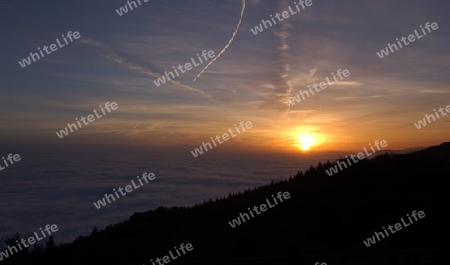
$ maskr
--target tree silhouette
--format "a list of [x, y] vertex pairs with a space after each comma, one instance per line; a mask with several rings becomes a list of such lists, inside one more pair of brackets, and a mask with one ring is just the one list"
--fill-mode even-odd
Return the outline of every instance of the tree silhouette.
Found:
[[[449, 197], [446, 182], [447, 172], [450, 172], [450, 145], [445, 145], [431, 150], [402, 155], [380, 155], [371, 159], [364, 159], [330, 176], [324, 171], [335, 164], [329, 162], [310, 168], [304, 172], [299, 172], [288, 181], [272, 182], [268, 185], [239, 192], [231, 192], [226, 199], [209, 200], [205, 203], [191, 207], [162, 207], [142, 213], [134, 213], [127, 221], [107, 225], [102, 231], [95, 227], [90, 236], [79, 237], [72, 243], [56, 247], [48, 241], [44, 255], [38, 257], [34, 251], [23, 264], [148, 264], [150, 259], [161, 257], [182, 243], [193, 243], [194, 250], [176, 260], [174, 264], [262, 264], [313, 264], [326, 258], [328, 264], [350, 263], [355, 264], [393, 264], [397, 265], [420, 264], [427, 260], [445, 261], [450, 247], [445, 235], [450, 234], [448, 224], [450, 218], [445, 211]], [[414, 210], [425, 212], [425, 218], [369, 247], [362, 242], [384, 227], [398, 223]], [[252, 207], [260, 205], [280, 192], [289, 192], [290, 198], [233, 228], [228, 223]]]

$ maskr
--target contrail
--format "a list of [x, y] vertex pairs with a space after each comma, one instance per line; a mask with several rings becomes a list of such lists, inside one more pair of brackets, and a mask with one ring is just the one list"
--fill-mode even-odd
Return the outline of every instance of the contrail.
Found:
[[[161, 75], [134, 63], [126, 62], [125, 58], [122, 57], [114, 53], [107, 52], [108, 48], [107, 46], [100, 42], [96, 41], [92, 39], [83, 39], [79, 42], [86, 44], [97, 47], [102, 49], [102, 52], [98, 55], [109, 60], [116, 63], [121, 64], [129, 68], [129, 69], [136, 70], [144, 74], [149, 75], [156, 78], [163, 77]], [[182, 84], [178, 81], [168, 80], [168, 82], [180, 87], [185, 88], [191, 91], [199, 93], [206, 97], [211, 101], [216, 102], [212, 97], [212, 96], [205, 92], [199, 89], [186, 85]]]
[[245, 8], [246, 4], [246, 0], [242, 0], [242, 4], [241, 15], [238, 23], [235, 30], [232, 35], [231, 39], [229, 41], [216, 57], [207, 64], [201, 71], [193, 80], [194, 81], [199, 77], [200, 77], [203, 72], [215, 61], [224, 53], [234, 39], [236, 34], [239, 29], [240, 25], [242, 21]]
[[[286, 20], [281, 23], [281, 31], [275, 32], [274, 31], [274, 35], [279, 36], [281, 41], [279, 48], [278, 46], [279, 53], [278, 55], [279, 59], [277, 63], [279, 75], [281, 79], [283, 84], [282, 83], [283, 88], [280, 94], [285, 99], [281, 101], [287, 106], [286, 111], [286, 115], [290, 109], [290, 104], [291, 92], [293, 89], [292, 83], [289, 78], [290, 66], [288, 62], [288, 54], [289, 46], [286, 40], [289, 35], [287, 28], [291, 26]], [[279, 6], [286, 6], [286, 1], [284, 0]]]
[[[268, 99], [259, 106], [259, 108], [269, 108], [282, 109], [285, 115], [287, 115], [290, 109], [290, 104], [291, 92], [293, 89], [293, 85], [289, 77], [290, 66], [288, 58], [289, 54], [288, 55], [289, 46], [287, 41], [288, 35], [289, 37], [288, 29], [292, 25], [287, 21], [285, 20], [280, 23], [281, 25], [279, 30], [272, 30], [272, 34], [280, 38], [280, 43], [277, 48], [276, 55], [276, 59], [274, 63], [275, 68], [277, 72], [279, 78], [275, 86], [275, 95]], [[279, 9], [287, 5], [286, 0], [281, 1], [283, 2], [279, 2]]]

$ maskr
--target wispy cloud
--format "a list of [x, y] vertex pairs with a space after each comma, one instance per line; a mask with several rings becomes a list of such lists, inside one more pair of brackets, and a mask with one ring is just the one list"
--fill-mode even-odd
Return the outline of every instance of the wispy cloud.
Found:
[[431, 89], [424, 89], [426, 90], [421, 90], [420, 93], [430, 93], [435, 94], [446, 93], [450, 93], [450, 91], [443, 90]]
[[[280, 37], [280, 44], [277, 48], [277, 59], [275, 65], [277, 69], [278, 75], [281, 81], [277, 86], [275, 96], [267, 101], [260, 105], [260, 108], [264, 108], [271, 107], [280, 108], [280, 103], [286, 111], [286, 114], [290, 109], [290, 105], [291, 91], [293, 90], [293, 86], [291, 81], [289, 78], [289, 74], [290, 66], [288, 62], [288, 52], [289, 46], [287, 43], [287, 38], [289, 34], [286, 29], [291, 26], [285, 19], [281, 23], [281, 30], [272, 32], [275, 36]], [[280, 3], [280, 7], [286, 6], [286, 0]]]
[[338, 86], [359, 86], [363, 85], [362, 83], [355, 81], [338, 81], [340, 82], [335, 82], [335, 85]]
[[[82, 43], [102, 49], [98, 55], [108, 60], [116, 63], [121, 64], [132, 70], [136, 70], [142, 73], [153, 77], [158, 78], [162, 77], [163, 75], [154, 72], [149, 69], [133, 63], [127, 62], [126, 63], [126, 59], [119, 55], [109, 51], [109, 47], [101, 42], [89, 38], [85, 38], [79, 41]], [[211, 95], [199, 89], [183, 84], [178, 81], [168, 80], [170, 83], [194, 92], [199, 93], [206, 97], [211, 101], [216, 102]]]

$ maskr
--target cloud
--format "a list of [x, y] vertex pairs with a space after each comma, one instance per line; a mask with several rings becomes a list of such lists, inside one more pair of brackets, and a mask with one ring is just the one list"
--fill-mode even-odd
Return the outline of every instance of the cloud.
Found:
[[[280, 37], [280, 44], [277, 48], [277, 58], [275, 63], [280, 81], [275, 92], [275, 95], [270, 99], [263, 103], [259, 107], [260, 109], [275, 108], [283, 108], [287, 113], [290, 109], [291, 90], [293, 90], [293, 86], [291, 81], [289, 75], [290, 66], [288, 62], [289, 55], [287, 51], [289, 50], [289, 46], [286, 40], [289, 35], [287, 28], [292, 26], [285, 20], [279, 23], [281, 24], [281, 30], [272, 32], [275, 36]], [[286, 1], [282, 1], [279, 6], [281, 7], [286, 5]]]
[[[153, 77], [158, 78], [162, 77], [163, 75], [154, 72], [146, 68], [136, 64], [128, 62], [126, 62], [126, 59], [117, 54], [108, 51], [109, 49], [107, 46], [98, 41], [87, 38], [80, 40], [81, 43], [96, 47], [102, 50], [98, 55], [110, 61], [118, 63], [123, 65], [130, 69], [139, 71], [144, 74], [149, 75]], [[188, 85], [182, 84], [178, 81], [169, 80], [170, 83], [194, 92], [199, 93], [208, 98], [211, 102], [216, 102], [211, 95], [199, 89], [192, 87]]]
[[450, 93], [450, 91], [441, 90], [433, 89], [424, 89], [426, 90], [421, 90], [420, 93], [430, 93], [435, 94], [446, 93]]
[[338, 86], [359, 86], [363, 85], [362, 83], [354, 81], [338, 81], [340, 82], [335, 82], [335, 85]]
[[310, 69], [310, 75], [311, 77], [315, 75], [315, 74], [318, 69], [317, 68], [314, 68]]
[[108, 47], [100, 42], [98, 41], [96, 41], [92, 39], [86, 38], [88, 39], [84, 38], [80, 40], [81, 43], [86, 44], [87, 44], [97, 47], [108, 49]]

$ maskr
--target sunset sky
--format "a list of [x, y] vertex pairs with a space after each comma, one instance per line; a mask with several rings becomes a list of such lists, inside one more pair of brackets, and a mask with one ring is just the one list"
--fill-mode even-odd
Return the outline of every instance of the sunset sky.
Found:
[[[154, 74], [163, 74], [174, 66], [189, 62], [204, 50], [213, 50], [217, 55], [230, 39], [239, 19], [242, 6], [242, 0], [212, 1], [151, 0], [121, 16], [114, 11], [127, 3], [121, 0], [81, 1], [46, 1], [0, 0], [1, 48], [0, 114], [1, 118], [0, 143], [67, 145], [121, 145], [197, 147], [212, 136], [221, 135], [241, 121], [251, 121], [254, 127], [222, 145], [231, 148], [265, 148], [276, 151], [300, 151], [298, 140], [311, 141], [311, 151], [360, 150], [376, 140], [387, 140], [389, 149], [401, 149], [438, 144], [449, 140], [450, 116], [443, 117], [419, 130], [413, 124], [435, 109], [450, 105], [449, 75], [450, 57], [449, 2], [442, 0], [423, 1], [409, 0], [396, 1], [312, 0], [313, 5], [255, 36], [250, 30], [271, 16], [294, 7], [293, 1], [247, 0], [242, 22], [230, 46], [196, 81], [192, 82], [205, 63], [175, 78], [179, 83], [169, 83], [156, 87]], [[118, 109], [60, 140], [55, 133], [82, 116], [87, 116], [106, 102], [117, 102]], [[339, 69], [349, 69], [350, 77], [289, 108], [288, 100], [314, 83], [323, 82]], [[437, 22], [440, 28], [382, 59], [375, 54], [398, 38], [412, 34], [427, 22]], [[48, 46], [69, 31], [78, 31], [82, 37], [23, 68], [18, 63], [39, 47]]]

